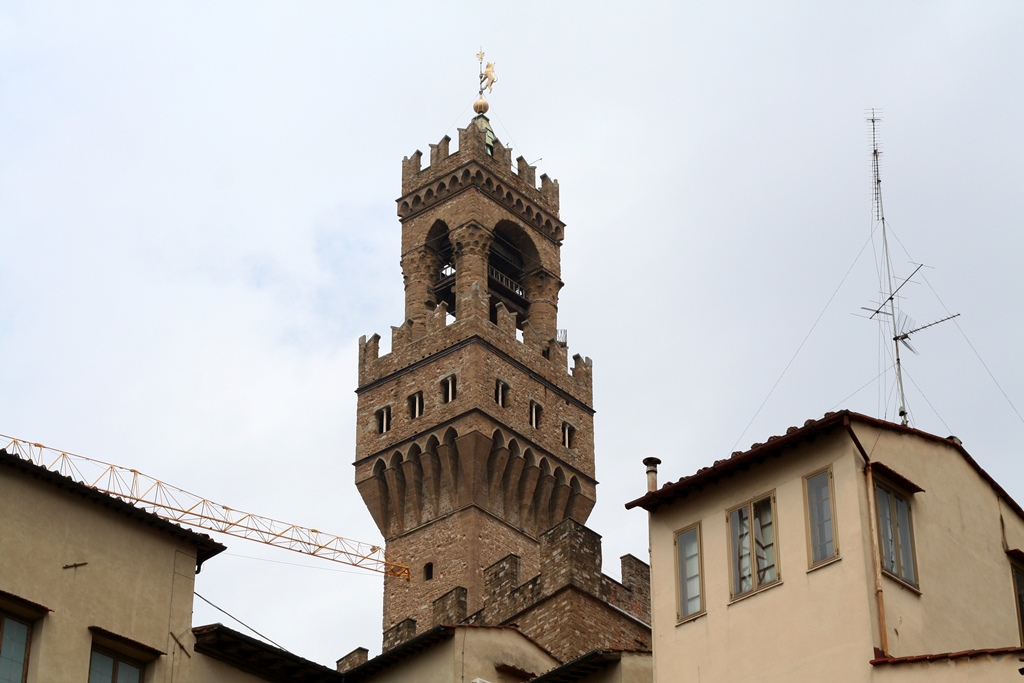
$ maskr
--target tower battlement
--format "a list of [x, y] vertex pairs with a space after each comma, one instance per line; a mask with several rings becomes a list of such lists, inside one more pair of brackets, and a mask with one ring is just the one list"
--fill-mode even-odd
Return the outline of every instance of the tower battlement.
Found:
[[398, 200], [398, 215], [404, 220], [469, 187], [478, 187], [498, 203], [523, 216], [529, 224], [541, 230], [552, 239], [560, 242], [564, 236], [564, 225], [559, 218], [559, 182], [542, 173], [537, 187], [536, 168], [520, 156], [512, 164], [511, 149], [502, 145], [494, 135], [484, 117], [478, 116], [470, 126], [459, 130], [459, 151], [450, 152], [451, 138], [446, 135], [436, 144], [430, 144], [429, 166], [422, 167], [423, 153], [419, 150], [404, 158], [402, 164], [402, 196]]

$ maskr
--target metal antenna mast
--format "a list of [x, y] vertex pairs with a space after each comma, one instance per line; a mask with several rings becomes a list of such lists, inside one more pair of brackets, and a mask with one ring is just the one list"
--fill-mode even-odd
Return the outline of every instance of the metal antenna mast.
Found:
[[912, 321], [898, 313], [896, 306], [896, 297], [900, 290], [924, 267], [920, 263], [911, 274], [896, 286], [888, 240], [888, 231], [883, 206], [880, 173], [880, 148], [879, 135], [880, 113], [871, 108], [868, 118], [871, 130], [874, 216], [881, 228], [883, 272], [882, 274], [884, 291], [889, 293], [877, 308], [864, 308], [872, 312], [869, 318], [874, 320], [877, 316], [888, 315], [891, 325], [895, 364], [897, 389], [899, 394], [899, 414], [902, 426], [907, 426], [909, 421], [903, 382], [900, 352], [900, 345], [904, 346], [916, 354], [917, 352], [909, 342], [910, 335], [927, 328], [957, 317], [958, 313], [922, 326], [915, 327]]

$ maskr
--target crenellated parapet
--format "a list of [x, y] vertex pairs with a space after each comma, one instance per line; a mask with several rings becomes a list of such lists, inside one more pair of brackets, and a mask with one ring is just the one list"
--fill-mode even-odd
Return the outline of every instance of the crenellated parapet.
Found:
[[536, 183], [536, 168], [520, 156], [513, 171], [510, 152], [496, 138], [491, 145], [486, 144], [488, 132], [473, 124], [460, 131], [460, 150], [449, 154], [450, 137], [445, 136], [437, 145], [431, 145], [430, 166], [422, 168], [422, 153], [418, 151], [402, 160], [402, 196], [397, 200], [399, 217], [405, 221], [441, 204], [457, 194], [473, 188], [556, 243], [560, 243], [564, 237], [564, 226], [559, 217], [559, 182], [541, 174], [539, 188]]
[[474, 327], [461, 321], [449, 321], [446, 305], [442, 303], [426, 315], [424, 334], [416, 334], [416, 326], [408, 321], [402, 325], [392, 327], [392, 352], [380, 355], [380, 335], [362, 336], [359, 341], [359, 386], [363, 387], [386, 379], [402, 371], [410, 365], [438, 355], [458, 344], [475, 337], [509, 357], [510, 361], [527, 366], [540, 366], [545, 369], [543, 380], [551, 385], [552, 389], [563, 392], [588, 405], [592, 405], [593, 391], [593, 374], [592, 359], [575, 353], [569, 366], [567, 347], [557, 340], [537, 334], [528, 321], [524, 326], [521, 340], [518, 336], [514, 316], [502, 307], [497, 323]]
[[[651, 599], [649, 566], [630, 554], [621, 558], [621, 582], [601, 573], [601, 538], [596, 532], [568, 518], [540, 536], [540, 568], [538, 573], [525, 579], [521, 575], [521, 558], [515, 554], [507, 555], [483, 570], [482, 607], [472, 614], [465, 614], [465, 589], [457, 586], [434, 602], [433, 625], [464, 623], [493, 626], [514, 623], [526, 634], [566, 660], [595, 648], [637, 649], [650, 646], [650, 621]], [[567, 639], [552, 624], [565, 620], [576, 625], [588, 618], [611, 627], [596, 630], [581, 644], [571, 637]], [[577, 608], [568, 611], [563, 607], [568, 604]]]

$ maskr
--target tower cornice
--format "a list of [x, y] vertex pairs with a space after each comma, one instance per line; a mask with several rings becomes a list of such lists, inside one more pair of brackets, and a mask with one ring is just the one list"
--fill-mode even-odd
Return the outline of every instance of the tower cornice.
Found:
[[[475, 159], [469, 160], [444, 172], [432, 174], [432, 178], [410, 190], [396, 200], [400, 221], [404, 222], [436, 207], [457, 195], [475, 189], [482, 195], [519, 218], [553, 243], [560, 244], [564, 236], [565, 225], [558, 217], [557, 200], [553, 211], [545, 199], [542, 191], [525, 192], [522, 181], [515, 176], [502, 174]], [[542, 175], [542, 183], [548, 177]]]

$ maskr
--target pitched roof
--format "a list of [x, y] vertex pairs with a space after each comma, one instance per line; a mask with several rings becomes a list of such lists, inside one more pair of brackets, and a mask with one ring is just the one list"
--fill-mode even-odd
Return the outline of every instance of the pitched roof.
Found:
[[205, 534], [195, 532], [163, 519], [154, 514], [132, 504], [29, 461], [9, 452], [5, 449], [0, 449], [0, 468], [6, 468], [29, 476], [51, 486], [81, 496], [87, 500], [121, 515], [155, 529], [185, 543], [196, 546], [197, 552], [197, 567], [210, 558], [224, 551], [226, 547]]
[[634, 654], [644, 656], [650, 656], [651, 652], [647, 650], [604, 650], [598, 649], [587, 653], [531, 680], [530, 683], [574, 683], [586, 679], [592, 674], [604, 670], [621, 660], [623, 654]]
[[225, 663], [241, 671], [278, 683], [338, 683], [349, 680], [339, 672], [219, 624], [193, 627], [192, 632], [196, 639], [195, 648], [196, 652]]
[[959, 439], [953, 436], [943, 438], [923, 431], [867, 416], [847, 410], [827, 413], [819, 420], [807, 420], [802, 427], [790, 427], [784, 435], [769, 437], [765, 443], [754, 443], [748, 451], [736, 451], [728, 458], [715, 461], [711, 466], [703, 467], [693, 474], [682, 478], [675, 482], [667, 482], [661, 487], [625, 504], [626, 509], [640, 507], [652, 512], [662, 505], [676, 500], [774, 457], [784, 457], [793, 451], [795, 446], [808, 442], [838, 429], [847, 429], [852, 422], [858, 422], [880, 429], [906, 434], [948, 446], [957, 451], [962, 457], [1023, 520], [1024, 511], [990, 475], [984, 471], [963, 447]]

